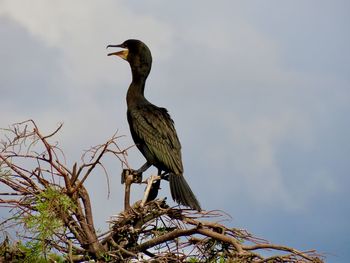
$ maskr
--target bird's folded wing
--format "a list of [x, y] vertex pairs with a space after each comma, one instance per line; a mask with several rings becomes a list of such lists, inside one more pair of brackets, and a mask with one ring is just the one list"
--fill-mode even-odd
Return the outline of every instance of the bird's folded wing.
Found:
[[171, 172], [178, 174], [182, 174], [183, 170], [181, 156], [181, 146], [178, 138], [176, 132], [173, 121], [165, 108], [161, 108], [151, 104], [145, 105], [129, 110], [128, 114], [130, 124], [136, 135], [140, 140], [144, 142], [149, 150], [160, 163]]

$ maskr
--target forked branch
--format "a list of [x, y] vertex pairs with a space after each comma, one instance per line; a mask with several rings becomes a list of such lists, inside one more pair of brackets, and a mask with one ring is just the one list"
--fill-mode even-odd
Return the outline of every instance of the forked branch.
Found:
[[[119, 148], [117, 141], [119, 137], [115, 134], [104, 143], [91, 148], [83, 154], [81, 163], [75, 162], [71, 168], [66, 163], [64, 153], [53, 140], [62, 127], [61, 125], [47, 135], [42, 134], [34, 121], [29, 120], [2, 130], [6, 132], [0, 142], [0, 182], [3, 190], [0, 194], [0, 206], [11, 210], [13, 214], [0, 225], [4, 229], [20, 223], [28, 234], [26, 236], [28, 252], [24, 252], [23, 247], [13, 246], [10, 251], [7, 238], [0, 246], [0, 261], [10, 261], [15, 258], [24, 260], [34, 249], [42, 248], [41, 254], [45, 257], [53, 250], [61, 252], [67, 262], [79, 262], [93, 260], [100, 262], [121, 262], [141, 259], [145, 261], [153, 259], [159, 262], [223, 262], [322, 262], [322, 257], [314, 251], [303, 252], [290, 247], [272, 244], [249, 233], [245, 230], [225, 226], [219, 222], [228, 217], [225, 213], [218, 211], [207, 211], [197, 212], [177, 207], [169, 207], [164, 200], [147, 201], [153, 180], [159, 179], [159, 176], [151, 176], [143, 182], [147, 184], [143, 199], [130, 206], [131, 184], [141, 183], [142, 178], [129, 167], [126, 157], [127, 151]], [[98, 236], [94, 223], [94, 217], [89, 193], [85, 186], [86, 181], [91, 177], [99, 166], [108, 177], [108, 173], [103, 163], [103, 157], [107, 154], [114, 156], [124, 169], [125, 196], [124, 200], [125, 210], [111, 218], [109, 231]], [[266, 250], [277, 252], [272, 257], [260, 252]]]

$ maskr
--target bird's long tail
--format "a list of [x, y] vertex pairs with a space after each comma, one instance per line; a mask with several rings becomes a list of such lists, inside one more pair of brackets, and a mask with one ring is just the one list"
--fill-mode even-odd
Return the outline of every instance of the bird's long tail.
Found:
[[169, 180], [171, 193], [173, 200], [177, 202], [177, 203], [191, 208], [198, 211], [202, 211], [200, 205], [190, 187], [182, 174], [176, 174], [170, 173], [169, 176]]

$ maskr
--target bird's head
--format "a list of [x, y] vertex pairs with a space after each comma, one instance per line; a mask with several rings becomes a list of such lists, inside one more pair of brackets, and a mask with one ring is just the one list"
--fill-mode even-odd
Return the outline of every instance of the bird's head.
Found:
[[114, 47], [123, 48], [123, 50], [115, 52], [109, 53], [108, 56], [116, 55], [129, 62], [133, 73], [141, 74], [144, 75], [144, 74], [148, 75], [151, 68], [152, 60], [151, 53], [149, 49], [142, 41], [134, 39], [129, 39], [118, 45], [108, 45], [107, 48]]

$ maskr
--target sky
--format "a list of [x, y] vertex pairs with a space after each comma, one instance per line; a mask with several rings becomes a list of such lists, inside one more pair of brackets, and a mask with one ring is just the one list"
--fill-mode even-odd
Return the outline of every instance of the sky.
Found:
[[[205, 210], [221, 209], [232, 216], [231, 226], [247, 230], [274, 243], [291, 246], [301, 250], [315, 249], [327, 256], [327, 262], [346, 262], [350, 256], [350, 194], [349, 190], [350, 138], [350, 51], [350, 5], [348, 1], [303, 0], [227, 1], [151, 1], [93, 0], [59, 1], [35, 0], [30, 1], [0, 0], [0, 127], [7, 127], [13, 123], [33, 118], [44, 133], [52, 131], [61, 123], [65, 123], [57, 138], [70, 164], [80, 160], [80, 155], [91, 146], [104, 142], [118, 130], [121, 147], [133, 145], [127, 124], [125, 95], [131, 79], [129, 64], [116, 57], [107, 57], [106, 45], [119, 44], [130, 38], [140, 39], [148, 45], [153, 54], [153, 67], [147, 82], [145, 96], [153, 103], [167, 108], [175, 122], [181, 143], [186, 178]], [[121, 166], [115, 159], [107, 158], [105, 164], [109, 172], [111, 193], [108, 198], [106, 181], [101, 171], [90, 176], [86, 183], [92, 199], [96, 225], [101, 230], [107, 229], [106, 219], [122, 210], [123, 190], [120, 181]], [[145, 161], [135, 147], [129, 151], [129, 163], [136, 169]], [[142, 196], [144, 186], [134, 186], [133, 195], [134, 202]], [[159, 197], [167, 196], [171, 205], [169, 189], [165, 181]]]

